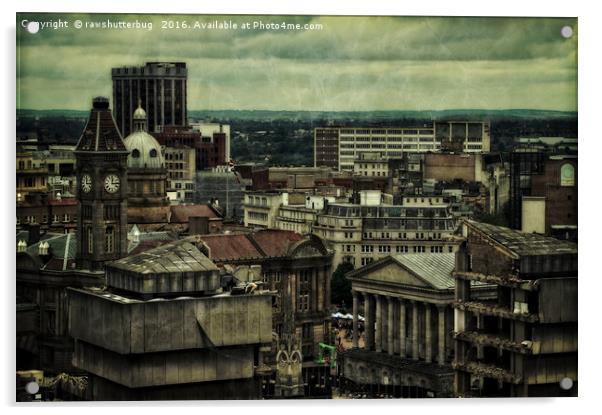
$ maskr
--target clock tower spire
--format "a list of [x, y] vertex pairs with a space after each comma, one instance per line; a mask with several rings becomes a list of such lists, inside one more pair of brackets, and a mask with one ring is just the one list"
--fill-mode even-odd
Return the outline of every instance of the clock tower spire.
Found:
[[78, 196], [77, 259], [78, 268], [95, 271], [102, 270], [105, 262], [127, 256], [127, 159], [128, 153], [111, 112], [108, 99], [103, 97], [93, 98], [93, 105], [87, 123], [76, 147], [76, 174], [78, 182], [77, 198]]

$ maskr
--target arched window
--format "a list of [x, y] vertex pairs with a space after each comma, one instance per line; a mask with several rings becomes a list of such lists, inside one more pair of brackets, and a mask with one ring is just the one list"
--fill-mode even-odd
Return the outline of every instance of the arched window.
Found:
[[561, 166], [560, 173], [560, 185], [563, 186], [574, 186], [575, 184], [575, 174], [574, 167], [571, 163], [566, 163]]
[[157, 150], [155, 149], [151, 149], [149, 155], [150, 153], [150, 157], [157, 157]]
[[140, 157], [140, 153], [138, 149], [134, 149], [132, 152], [132, 157], [134, 158], [138, 158]]

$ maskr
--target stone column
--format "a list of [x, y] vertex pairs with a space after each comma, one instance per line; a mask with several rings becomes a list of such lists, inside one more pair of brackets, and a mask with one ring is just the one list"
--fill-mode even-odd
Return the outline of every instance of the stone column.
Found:
[[415, 361], [419, 359], [419, 354], [418, 331], [419, 333], [418, 326], [418, 305], [416, 301], [412, 300], [411, 302], [412, 306], [412, 325], [410, 328], [412, 343], [412, 357]]
[[387, 322], [388, 320], [387, 329], [387, 350], [389, 355], [394, 355], [394, 328], [393, 323], [394, 309], [393, 305], [395, 300], [393, 297], [388, 297], [388, 309]]
[[352, 344], [353, 348], [358, 348], [359, 341], [358, 324], [359, 315], [358, 310], [359, 305], [358, 292], [354, 290], [353, 292], [352, 290], [353, 300], [353, 340]]
[[382, 340], [383, 336], [382, 329], [382, 298], [380, 295], [376, 295], [376, 321], [375, 344], [375, 348], [376, 352], [382, 352]]
[[372, 311], [373, 299], [372, 294], [365, 293], [364, 295], [365, 303], [365, 324], [364, 328], [365, 332], [365, 350], [373, 350], [374, 342], [374, 319]]
[[428, 363], [432, 362], [432, 350], [433, 346], [432, 343], [431, 320], [431, 307], [430, 303], [424, 303], [425, 311], [425, 359]]
[[[477, 327], [477, 331], [479, 331], [484, 328], [483, 327], [484, 323], [483, 320], [484, 318], [482, 314], [477, 314], [476, 317]], [[484, 349], [482, 345], [478, 345], [476, 346], [477, 352], [477, 359], [482, 360], [484, 357]]]
[[405, 303], [403, 299], [399, 299], [399, 306], [400, 310], [399, 317], [399, 321], [400, 327], [399, 325], [400, 347], [400, 357], [406, 357], [406, 307]]
[[444, 365], [446, 360], [445, 355], [445, 335], [446, 337], [445, 328], [445, 306], [439, 304], [438, 309], [438, 365]]

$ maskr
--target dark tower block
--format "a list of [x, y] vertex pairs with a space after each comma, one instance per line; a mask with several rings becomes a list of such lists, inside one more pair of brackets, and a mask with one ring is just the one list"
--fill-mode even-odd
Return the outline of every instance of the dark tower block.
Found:
[[77, 195], [79, 202], [78, 208], [77, 249], [77, 261], [79, 269], [102, 270], [105, 262], [118, 259], [127, 255], [127, 160], [128, 152], [111, 113], [108, 98], [98, 97], [93, 99], [93, 106], [87, 123], [75, 150], [78, 187]]

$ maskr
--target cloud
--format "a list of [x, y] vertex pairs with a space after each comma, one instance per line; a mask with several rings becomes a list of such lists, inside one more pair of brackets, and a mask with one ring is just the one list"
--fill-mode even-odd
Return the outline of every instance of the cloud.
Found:
[[[110, 67], [141, 64], [147, 61], [185, 61], [189, 69], [189, 108], [196, 109], [351, 110], [480, 108], [530, 108], [576, 110], [577, 62], [577, 21], [572, 18], [479, 18], [267, 16], [169, 16], [147, 15], [27, 15], [18, 15], [18, 106], [22, 108], [62, 108], [87, 109], [91, 97], [100, 93], [111, 96]], [[34, 20], [79, 19], [84, 22], [105, 20], [152, 21], [154, 30], [44, 30], [33, 36], [21, 29], [19, 21], [24, 18]], [[308, 31], [239, 30], [160, 30], [161, 20], [177, 20], [190, 22], [234, 21], [238, 24], [255, 21], [322, 25], [322, 30]], [[560, 28], [570, 24], [576, 33], [570, 40], [560, 37]]]

